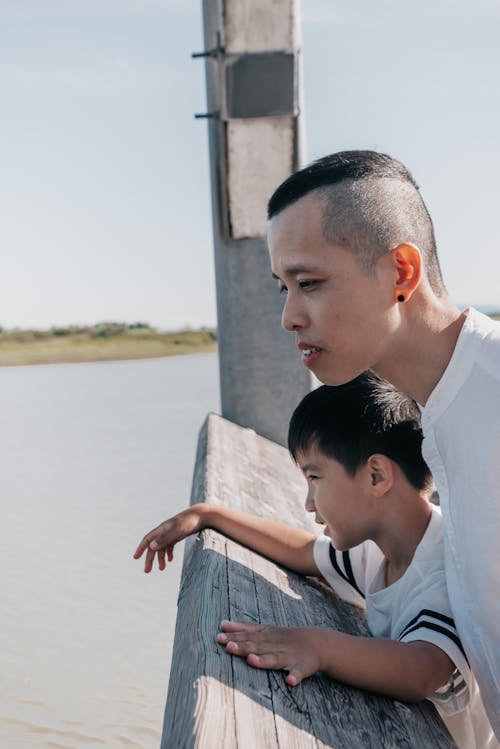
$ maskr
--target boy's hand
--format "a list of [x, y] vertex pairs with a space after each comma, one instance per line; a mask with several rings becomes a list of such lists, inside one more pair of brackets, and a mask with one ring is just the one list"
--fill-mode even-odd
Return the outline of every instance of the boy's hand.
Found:
[[302, 680], [321, 669], [320, 657], [321, 645], [319, 634], [321, 630], [314, 628], [283, 628], [251, 623], [223, 621], [220, 627], [225, 631], [217, 635], [218, 643], [226, 646], [227, 652], [232, 655], [245, 656], [249, 665], [256, 668], [271, 669], [282, 669], [288, 671], [285, 681], [290, 686], [298, 685]]
[[146, 549], [144, 572], [149, 573], [152, 569], [155, 557], [157, 556], [159, 569], [164, 570], [166, 566], [165, 553], [169, 562], [173, 560], [173, 549], [176, 543], [190, 535], [196, 533], [204, 527], [202, 520], [203, 505], [197, 504], [165, 521], [145, 535], [134, 554], [134, 559], [139, 559]]

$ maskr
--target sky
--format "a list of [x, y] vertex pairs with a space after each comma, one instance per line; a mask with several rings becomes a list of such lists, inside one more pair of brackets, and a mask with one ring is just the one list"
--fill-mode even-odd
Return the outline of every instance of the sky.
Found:
[[[41, 328], [103, 321], [146, 322], [166, 330], [216, 324], [215, 292], [206, 123], [193, 115], [205, 111], [204, 64], [189, 57], [203, 48], [201, 0], [0, 0], [0, 326]], [[411, 169], [434, 220], [442, 268], [448, 291], [458, 304], [500, 308], [497, 176], [500, 172], [500, 3], [495, 0], [302, 0], [302, 15], [307, 161], [343, 149], [367, 148], [384, 151], [402, 160]]]

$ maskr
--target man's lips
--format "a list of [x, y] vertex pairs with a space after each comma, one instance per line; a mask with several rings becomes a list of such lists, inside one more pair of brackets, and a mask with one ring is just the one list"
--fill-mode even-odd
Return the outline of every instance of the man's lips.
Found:
[[310, 364], [318, 358], [321, 352], [321, 348], [307, 342], [301, 342], [296, 345], [302, 353], [302, 361], [306, 366]]

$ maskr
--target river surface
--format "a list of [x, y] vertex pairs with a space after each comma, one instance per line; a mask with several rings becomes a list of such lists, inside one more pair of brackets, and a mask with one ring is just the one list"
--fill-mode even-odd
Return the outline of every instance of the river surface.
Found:
[[84, 749], [88, 747], [155, 749], [159, 747], [176, 615], [176, 602], [182, 556], [182, 544], [168, 570], [145, 575], [132, 554], [144, 533], [188, 504], [198, 431], [209, 411], [219, 411], [218, 358], [214, 354], [123, 362], [0, 368], [0, 480], [3, 516], [0, 526], [1, 593], [0, 748]]

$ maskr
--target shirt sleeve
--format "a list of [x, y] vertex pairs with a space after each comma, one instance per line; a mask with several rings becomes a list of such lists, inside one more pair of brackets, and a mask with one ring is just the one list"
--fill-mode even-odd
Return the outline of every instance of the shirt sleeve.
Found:
[[419, 641], [429, 642], [444, 651], [456, 667], [448, 681], [427, 698], [438, 706], [443, 716], [452, 715], [464, 709], [469, 704], [474, 682], [468, 661], [458, 634], [451, 612], [443, 575], [431, 575], [415, 587], [413, 599], [405, 617], [399, 623], [400, 632], [394, 639], [407, 643]]
[[365, 591], [364, 593], [366, 559], [364, 543], [347, 551], [340, 552], [334, 548], [329, 537], [323, 535], [317, 538], [313, 550], [315, 563], [322, 575], [342, 599], [359, 607], [365, 608]]

